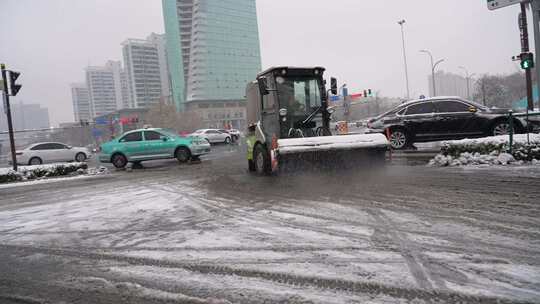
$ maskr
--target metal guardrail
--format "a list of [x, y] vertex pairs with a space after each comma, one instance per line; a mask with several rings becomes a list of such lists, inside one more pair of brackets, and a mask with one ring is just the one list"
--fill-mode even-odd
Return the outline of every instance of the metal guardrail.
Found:
[[[509, 152], [512, 153], [513, 146], [514, 132], [514, 119], [517, 117], [526, 117], [527, 125], [527, 129], [526, 131], [528, 136], [530, 130], [528, 129], [529, 127], [529, 117], [540, 116], [540, 112], [529, 112], [514, 114], [512, 110], [510, 110], [508, 114], [509, 132]], [[528, 143], [529, 144], [530, 143], [529, 138], [527, 135]]]

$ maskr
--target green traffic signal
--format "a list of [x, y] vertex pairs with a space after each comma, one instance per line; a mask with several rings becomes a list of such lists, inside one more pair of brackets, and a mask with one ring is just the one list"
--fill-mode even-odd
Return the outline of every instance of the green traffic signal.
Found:
[[534, 66], [534, 58], [532, 53], [524, 53], [520, 55], [521, 60], [520, 65], [522, 69], [529, 70], [527, 69], [532, 69]]

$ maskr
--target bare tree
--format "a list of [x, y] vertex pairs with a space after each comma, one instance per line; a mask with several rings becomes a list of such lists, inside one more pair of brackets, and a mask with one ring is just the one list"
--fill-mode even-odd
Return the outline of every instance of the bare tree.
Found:
[[525, 80], [522, 73], [514, 73], [507, 75], [484, 75], [477, 80], [476, 84], [475, 93], [472, 95], [474, 100], [488, 106], [503, 107], [512, 107], [512, 103], [522, 98], [526, 95]]

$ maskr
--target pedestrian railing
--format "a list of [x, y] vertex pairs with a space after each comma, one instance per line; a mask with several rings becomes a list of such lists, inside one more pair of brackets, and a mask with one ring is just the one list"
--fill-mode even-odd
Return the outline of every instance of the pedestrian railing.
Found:
[[[529, 130], [530, 126], [529, 122], [529, 118], [532, 117], [540, 116], [540, 112], [532, 112], [518, 113], [514, 113], [511, 109], [508, 114], [509, 132], [509, 152], [512, 153], [514, 137], [514, 130], [515, 132], [514, 123], [514, 119], [516, 118], [520, 118], [525, 117], [526, 119], [527, 124], [526, 129], [527, 134], [533, 130]], [[529, 139], [527, 135], [528, 142], [526, 143], [530, 144]]]

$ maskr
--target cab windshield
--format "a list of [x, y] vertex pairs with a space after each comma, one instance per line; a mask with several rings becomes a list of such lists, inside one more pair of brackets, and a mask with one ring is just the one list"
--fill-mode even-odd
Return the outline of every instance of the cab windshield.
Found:
[[285, 77], [277, 76], [276, 79], [277, 92], [280, 104], [280, 108], [287, 108], [289, 115], [295, 116], [308, 114], [321, 105], [321, 93], [319, 80], [312, 77]]

